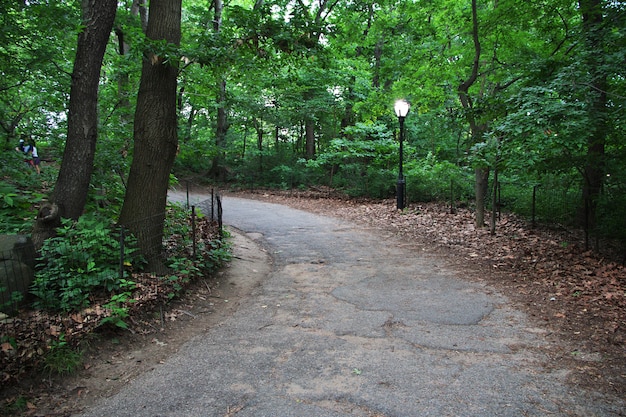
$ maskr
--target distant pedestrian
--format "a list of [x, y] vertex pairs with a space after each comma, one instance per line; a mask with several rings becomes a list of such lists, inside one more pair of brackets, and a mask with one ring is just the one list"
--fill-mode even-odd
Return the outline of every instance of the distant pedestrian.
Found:
[[24, 135], [22, 135], [19, 141], [18, 146], [14, 149], [17, 151], [22, 153], [26, 153], [25, 146], [26, 148], [26, 144], [25, 140], [26, 136]]
[[24, 162], [30, 165], [33, 165], [32, 160], [31, 149], [31, 145], [29, 144], [30, 140], [27, 135], [22, 134], [20, 139], [18, 145], [15, 149], [17, 151], [23, 154], [24, 158]]
[[32, 158], [29, 163], [34, 167], [38, 174], [40, 174], [41, 173], [40, 168], [40, 160], [37, 149], [35, 140], [31, 138], [28, 143], [29, 149], [27, 150], [27, 154], [28, 152]]

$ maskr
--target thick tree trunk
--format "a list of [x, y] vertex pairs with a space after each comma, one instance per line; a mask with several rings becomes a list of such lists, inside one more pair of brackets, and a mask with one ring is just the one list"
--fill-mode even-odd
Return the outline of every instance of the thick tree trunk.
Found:
[[78, 35], [78, 43], [72, 76], [68, 117], [68, 134], [59, 175], [51, 198], [52, 202], [58, 205], [60, 216], [77, 220], [83, 212], [86, 203], [93, 166], [97, 138], [98, 120], [97, 106], [98, 100], [98, 88], [103, 57], [116, 14], [117, 0], [91, 0], [82, 2], [84, 30]]
[[61, 217], [74, 219], [78, 219], [82, 214], [86, 204], [93, 167], [98, 130], [98, 114], [97, 109], [100, 72], [107, 43], [112, 30], [117, 8], [117, 0], [90, 0], [82, 2], [82, 17], [84, 28], [78, 37], [77, 47], [72, 76], [69, 105], [67, 138], [60, 170], [54, 189], [50, 197], [50, 203], [43, 206], [38, 215], [32, 235], [38, 247], [49, 237], [54, 236], [55, 228], [59, 226]]
[[[119, 221], [133, 232], [138, 239], [140, 249], [149, 262], [148, 268], [156, 272], [163, 272], [162, 257], [162, 243], [167, 195], [170, 174], [178, 147], [177, 126], [177, 75], [176, 60], [172, 57], [162, 57], [147, 51], [144, 59], [134, 122], [134, 154], [129, 176], [127, 190]], [[181, 0], [151, 0], [148, 25], [146, 34], [150, 40], [165, 40], [170, 44], [179, 45], [181, 33]]]

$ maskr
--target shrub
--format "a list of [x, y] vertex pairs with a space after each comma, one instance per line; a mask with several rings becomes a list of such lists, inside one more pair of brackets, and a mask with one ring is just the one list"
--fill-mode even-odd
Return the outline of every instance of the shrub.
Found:
[[421, 159], [407, 163], [406, 179], [407, 181], [407, 194], [410, 201], [429, 201], [436, 200], [445, 201], [449, 199], [452, 193], [454, 199], [464, 199], [469, 195], [473, 195], [472, 187], [473, 181], [470, 174], [462, 168], [448, 161], [440, 161], [432, 154], [428, 154], [426, 158]]
[[[109, 221], [96, 218], [94, 215], [83, 215], [77, 222], [64, 219], [61, 227], [57, 229], [57, 237], [46, 240], [41, 250], [38, 267], [31, 291], [38, 299], [35, 303], [35, 307], [55, 311], [73, 311], [89, 305], [90, 296], [97, 292], [114, 292], [128, 286], [128, 281], [120, 280], [119, 272], [120, 242], [113, 233], [113, 226]], [[130, 257], [124, 263], [139, 263], [141, 259], [130, 259], [136, 253], [132, 248], [131, 242], [126, 242], [125, 256]]]
[[32, 171], [24, 163], [20, 154], [13, 151], [0, 157], [0, 163], [3, 167], [3, 173], [5, 176], [0, 181], [0, 233], [25, 233], [31, 229], [36, 215], [35, 211], [37, 205], [42, 199], [43, 195], [40, 190], [41, 186], [38, 182], [42, 179]]

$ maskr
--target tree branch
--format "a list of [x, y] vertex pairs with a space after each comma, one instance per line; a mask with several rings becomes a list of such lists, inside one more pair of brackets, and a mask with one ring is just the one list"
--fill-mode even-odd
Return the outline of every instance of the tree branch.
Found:
[[[472, 31], [472, 35], [474, 46], [474, 52], [475, 52], [473, 65], [471, 74], [468, 79], [460, 84], [458, 88], [461, 97], [465, 96], [465, 100], [467, 104], [467, 95], [469, 88], [473, 85], [477, 78], [481, 53], [481, 46], [479, 38], [478, 26], [477, 7], [476, 0], [472, 0], [472, 20], [473, 24]], [[461, 99], [462, 103], [464, 100], [462, 97]]]

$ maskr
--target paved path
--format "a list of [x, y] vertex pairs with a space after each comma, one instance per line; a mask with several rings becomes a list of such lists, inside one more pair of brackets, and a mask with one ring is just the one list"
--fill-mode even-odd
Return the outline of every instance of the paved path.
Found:
[[273, 254], [273, 270], [230, 317], [207, 333], [187, 343], [182, 350], [157, 369], [142, 376], [117, 395], [86, 412], [83, 416], [235, 416], [239, 417], [340, 416], [386, 417], [399, 416], [609, 416], [624, 413], [624, 403], [592, 393], [575, 391], [564, 382], [566, 371], [546, 371], [544, 351], [549, 347], [542, 329], [533, 327], [522, 313], [508, 306], [506, 299], [483, 285], [469, 282], [440, 266], [437, 260], [416, 252], [409, 245], [338, 220], [322, 217], [274, 204], [236, 198], [224, 198], [224, 220]]

